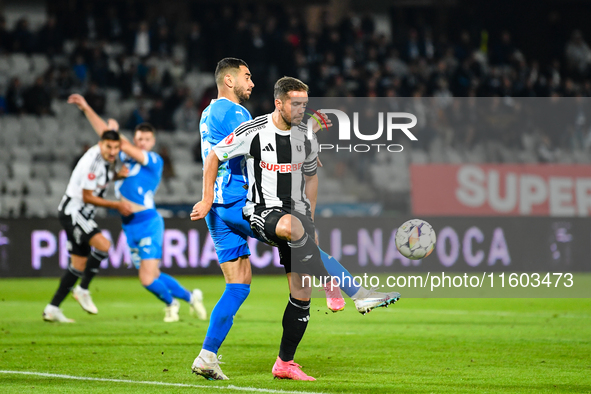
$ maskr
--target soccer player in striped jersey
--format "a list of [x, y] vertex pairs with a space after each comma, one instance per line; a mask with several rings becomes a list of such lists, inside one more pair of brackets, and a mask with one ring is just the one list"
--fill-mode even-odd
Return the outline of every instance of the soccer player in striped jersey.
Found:
[[[302, 380], [315, 380], [301, 371], [300, 367], [293, 362], [296, 349], [305, 331], [309, 318], [310, 288], [303, 286], [302, 279], [305, 273], [322, 277], [329, 276], [322, 260], [322, 253], [315, 243], [315, 231], [312, 218], [318, 184], [316, 172], [318, 147], [315, 137], [308, 138], [304, 129], [292, 128], [291, 110], [296, 108], [297, 116], [293, 122], [294, 127], [301, 122], [307, 99], [307, 86], [294, 78], [285, 77], [278, 81], [275, 87], [275, 112], [259, 117], [242, 125], [211, 149], [216, 153], [207, 157], [205, 164], [203, 200], [196, 204], [191, 215], [192, 220], [199, 220], [208, 214], [214, 200], [214, 189], [219, 163], [246, 156], [248, 173], [248, 200], [243, 211], [258, 238], [278, 247], [290, 284], [290, 298], [285, 311], [283, 322], [284, 331], [279, 354], [273, 369], [274, 377]], [[373, 306], [368, 310], [395, 302], [399, 297], [399, 293], [377, 293], [372, 290], [367, 291], [358, 287], [352, 291], [358, 311], [360, 306], [358, 302]], [[193, 370], [207, 377], [200, 365], [201, 353], [193, 365]], [[347, 271], [340, 265], [339, 274]], [[215, 365], [210, 364], [210, 369], [217, 370]], [[218, 378], [210, 374], [209, 378]]]
[[[108, 185], [115, 178], [114, 165], [119, 152], [121, 143], [119, 134], [112, 130], [102, 135], [98, 144], [92, 147], [81, 157], [72, 173], [67, 188], [58, 208], [58, 214], [59, 220], [66, 233], [70, 261], [67, 270], [61, 279], [60, 284], [51, 301], [45, 308], [43, 314], [43, 320], [53, 322], [71, 323], [75, 321], [65, 317], [59, 306], [71, 291], [84, 310], [91, 314], [97, 314], [98, 310], [93, 302], [88, 289], [90, 283], [98, 271], [101, 261], [107, 257], [111, 243], [103, 236], [94, 219], [96, 207], [103, 207], [117, 209], [124, 217], [132, 213], [131, 204], [121, 201], [111, 201], [104, 198]], [[80, 285], [72, 290], [78, 279], [82, 278]]]
[[[116, 190], [122, 200], [131, 205], [132, 215], [122, 217], [123, 227], [131, 253], [133, 263], [137, 269], [140, 281], [145, 288], [166, 304], [164, 322], [175, 322], [179, 320], [180, 299], [189, 303], [191, 312], [195, 312], [198, 318], [204, 320], [208, 317], [202, 301], [203, 297], [201, 290], [195, 289], [191, 292], [186, 289], [173, 277], [160, 271], [159, 267], [161, 258], [164, 230], [164, 220], [155, 208], [154, 197], [161, 181], [163, 161], [159, 154], [151, 151], [155, 144], [155, 128], [146, 122], [135, 127], [133, 144], [123, 136], [121, 142], [121, 150], [119, 157], [128, 171], [126, 178], [116, 184]], [[116, 121], [110, 119], [108, 124], [91, 108], [82, 96], [75, 94], [69, 97], [68, 102], [77, 105], [84, 113], [98, 135], [103, 135], [109, 130], [118, 130], [119, 126]]]

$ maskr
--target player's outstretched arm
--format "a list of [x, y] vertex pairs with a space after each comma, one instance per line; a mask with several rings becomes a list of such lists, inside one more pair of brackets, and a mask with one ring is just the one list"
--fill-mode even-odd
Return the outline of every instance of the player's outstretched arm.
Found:
[[203, 191], [202, 200], [194, 205], [192, 212], [190, 215], [192, 221], [199, 220], [205, 218], [212, 206], [214, 198], [214, 186], [220, 162], [220, 161], [215, 152], [212, 151], [207, 157], [204, 164]]
[[124, 216], [127, 216], [133, 213], [131, 205], [125, 201], [115, 201], [107, 200], [97, 196], [93, 196], [93, 190], [83, 189], [83, 200], [85, 204], [91, 204], [99, 207], [103, 207], [107, 208], [116, 209]]
[[73, 94], [69, 96], [67, 102], [70, 104], [74, 104], [83, 112], [93, 128], [100, 138], [103, 133], [109, 129], [107, 124], [88, 104], [84, 98], [84, 97], [79, 94]]
[[318, 187], [319, 182], [317, 173], [316, 175], [310, 176], [304, 175], [305, 183], [305, 193], [310, 202], [311, 206], [310, 208], [312, 220], [314, 220], [315, 208], [317, 203]]

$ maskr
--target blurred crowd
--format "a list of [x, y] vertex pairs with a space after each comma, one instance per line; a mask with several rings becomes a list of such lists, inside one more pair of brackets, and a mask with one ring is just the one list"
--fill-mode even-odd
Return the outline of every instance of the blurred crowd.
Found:
[[[374, 18], [369, 15], [348, 16], [334, 22], [328, 13], [323, 13], [313, 22], [306, 21], [301, 10], [276, 4], [248, 7], [238, 6], [208, 6], [191, 16], [191, 23], [181, 24], [163, 17], [147, 19], [137, 9], [112, 6], [100, 10], [88, 1], [82, 17], [76, 16], [75, 22], [63, 15], [49, 16], [45, 25], [37, 31], [31, 30], [26, 19], [20, 20], [11, 30], [7, 30], [4, 18], [0, 16], [0, 54], [22, 53], [47, 55], [49, 68], [26, 87], [18, 77], [12, 78], [0, 95], [0, 113], [52, 114], [51, 100], [64, 100], [71, 92], [81, 92], [100, 115], [104, 114], [107, 102], [104, 89], [117, 89], [122, 99], [136, 99], [140, 104], [120, 121], [129, 128], [142, 121], [150, 121], [162, 130], [197, 131], [200, 112], [215, 95], [215, 87], [195, 92], [187, 87], [185, 80], [190, 73], [212, 73], [218, 60], [228, 55], [247, 60], [257, 87], [248, 106], [255, 115], [272, 110], [271, 87], [276, 79], [284, 75], [294, 76], [309, 84], [312, 96], [345, 97], [435, 97], [445, 101], [455, 97], [591, 97], [591, 50], [580, 31], [573, 31], [570, 39], [563, 43], [563, 56], [543, 64], [527, 57], [516, 44], [509, 29], [489, 38], [485, 31], [476, 37], [466, 30], [455, 36], [432, 31], [428, 26], [418, 29], [410, 28], [402, 35], [396, 33], [389, 37], [378, 30]], [[451, 144], [472, 145], [478, 138], [466, 131], [445, 138]], [[553, 139], [563, 147], [571, 147], [576, 140]], [[502, 142], [516, 145], [516, 139]]]

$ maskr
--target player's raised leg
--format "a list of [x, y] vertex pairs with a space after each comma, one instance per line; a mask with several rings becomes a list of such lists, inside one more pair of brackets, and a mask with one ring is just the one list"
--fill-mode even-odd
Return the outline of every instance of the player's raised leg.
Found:
[[333, 281], [328, 283], [325, 289], [327, 293], [327, 300], [328, 306], [333, 312], [337, 311], [332, 306], [331, 301], [335, 300], [338, 301], [338, 298], [331, 298], [330, 294], [334, 294], [334, 290], [338, 291], [339, 287], [354, 301], [356, 308], [360, 313], [365, 314], [376, 308], [382, 307], [386, 307], [398, 301], [401, 296], [399, 292], [390, 292], [386, 293], [376, 291], [376, 289], [367, 289], [356, 282], [351, 274], [333, 257], [320, 250], [324, 265], [330, 275], [334, 278]]

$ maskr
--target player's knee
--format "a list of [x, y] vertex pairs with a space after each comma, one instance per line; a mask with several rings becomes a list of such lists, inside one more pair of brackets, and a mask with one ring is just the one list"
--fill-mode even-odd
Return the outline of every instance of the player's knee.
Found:
[[278, 222], [276, 228], [276, 233], [280, 238], [288, 240], [295, 240], [299, 239], [304, 235], [304, 231], [303, 226], [299, 220], [291, 215], [284, 215]]
[[146, 270], [139, 270], [138, 276], [142, 286], [146, 287], [152, 284], [155, 278], [154, 277], [151, 273]]
[[111, 246], [111, 242], [105, 237], [100, 233], [92, 237], [90, 241], [90, 245], [94, 247], [94, 248], [103, 252], [108, 252]]

